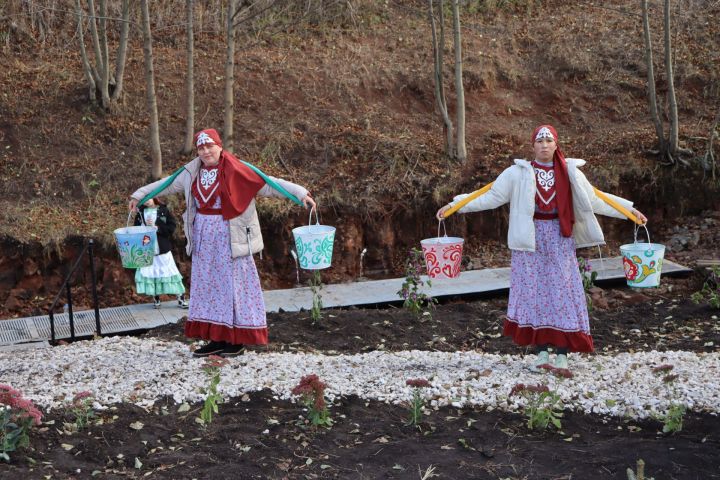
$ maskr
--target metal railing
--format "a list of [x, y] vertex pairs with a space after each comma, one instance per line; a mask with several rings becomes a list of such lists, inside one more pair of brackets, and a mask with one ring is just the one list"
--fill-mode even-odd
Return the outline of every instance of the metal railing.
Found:
[[92, 291], [94, 311], [96, 324], [96, 335], [101, 336], [101, 328], [98, 302], [96, 277], [93, 252], [94, 240], [88, 239], [73, 266], [66, 277], [48, 312], [50, 322], [51, 336], [51, 343], [55, 345], [56, 339], [54, 311], [56, 307], [64, 288], [66, 292], [66, 297], [70, 330], [70, 337], [71, 341], [75, 341], [75, 328], [72, 304], [71, 286], [70, 281], [73, 275], [77, 270], [86, 251], [88, 252], [89, 258], [89, 264], [91, 272]]

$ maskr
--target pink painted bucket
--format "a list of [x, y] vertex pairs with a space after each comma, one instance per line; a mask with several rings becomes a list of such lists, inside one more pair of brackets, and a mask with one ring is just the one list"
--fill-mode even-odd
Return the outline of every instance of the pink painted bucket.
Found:
[[[438, 227], [438, 237], [421, 240], [421, 245], [426, 264], [427, 272], [428, 277], [432, 279], [451, 278], [455, 278], [459, 276], [461, 268], [461, 264], [464, 239], [457, 237], [448, 237], [446, 230], [444, 236], [440, 237], [440, 224]], [[441, 221], [443, 228], [445, 222]]]

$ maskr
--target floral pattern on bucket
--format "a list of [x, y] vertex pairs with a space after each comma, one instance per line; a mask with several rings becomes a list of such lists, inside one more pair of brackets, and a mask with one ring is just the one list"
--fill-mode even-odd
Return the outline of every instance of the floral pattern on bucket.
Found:
[[[320, 225], [316, 210], [313, 208], [310, 212], [309, 225], [295, 228], [293, 232], [298, 259], [299, 264], [302, 269], [313, 270], [325, 269], [331, 266], [334, 240], [336, 228], [335, 227]], [[311, 223], [313, 211], [316, 216], [316, 224]]]
[[455, 278], [460, 275], [464, 239], [457, 237], [448, 237], [445, 229], [444, 237], [440, 237], [440, 226], [444, 227], [444, 222], [441, 220], [438, 226], [438, 237], [422, 240], [421, 245], [426, 264], [428, 277], [433, 278]]
[[644, 243], [637, 242], [637, 233], [638, 229], [636, 226], [634, 243], [623, 245], [620, 248], [623, 258], [623, 269], [628, 285], [632, 287], [657, 287], [659, 284], [665, 248], [663, 245], [650, 243], [649, 233], [647, 233], [647, 228], [643, 226], [646, 231], [648, 242]]
[[114, 230], [114, 235], [117, 248], [123, 267], [135, 269], [149, 266], [153, 264], [153, 260], [155, 253], [157, 240], [156, 233], [157, 227], [153, 226], [130, 226], [130, 217], [134, 212], [130, 212], [128, 219], [127, 226]]

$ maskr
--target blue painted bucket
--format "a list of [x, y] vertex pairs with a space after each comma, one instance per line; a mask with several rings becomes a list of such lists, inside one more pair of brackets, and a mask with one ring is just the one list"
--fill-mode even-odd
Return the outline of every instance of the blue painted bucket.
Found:
[[118, 251], [124, 268], [130, 268], [134, 269], [146, 267], [152, 265], [157, 241], [156, 231], [158, 227], [152, 226], [127, 226], [114, 230], [114, 235]]

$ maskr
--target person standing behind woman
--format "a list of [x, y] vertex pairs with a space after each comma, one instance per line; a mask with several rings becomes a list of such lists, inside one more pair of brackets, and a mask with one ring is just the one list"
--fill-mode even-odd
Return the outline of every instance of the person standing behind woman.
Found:
[[165, 204], [157, 198], [148, 200], [144, 205], [140, 206], [135, 218], [135, 225], [157, 226], [157, 238], [156, 253], [153, 259], [153, 265], [137, 269], [135, 277], [137, 293], [153, 296], [155, 309], [161, 307], [160, 294], [176, 295], [179, 308], [188, 309], [188, 303], [185, 297], [185, 289], [181, 275], [177, 267], [172, 254], [172, 243], [171, 238], [176, 228], [176, 221]]
[[[315, 208], [315, 203], [305, 188], [284, 180], [268, 176], [262, 177], [223, 148], [219, 133], [214, 129], [205, 129], [194, 135], [198, 156], [187, 164], [163, 191], [163, 195], [183, 192], [186, 202], [186, 209], [183, 215], [188, 254], [191, 258], [191, 300], [185, 330], [186, 337], [208, 340], [207, 344], [194, 351], [195, 358], [218, 354], [226, 357], [244, 353], [244, 345], [265, 345], [268, 340], [265, 306], [259, 278], [252, 255], [261, 251], [264, 246], [255, 204], [255, 196], [284, 197], [275, 187], [284, 189], [307, 206]], [[136, 190], [131, 196], [129, 208], [134, 211], [139, 200], [163, 185], [169, 179], [162, 179]], [[274, 185], [267, 184], [265, 178]]]
[[[548, 346], [555, 347], [557, 354], [554, 364], [555, 368], [568, 368], [567, 352], [592, 352], [594, 348], [590, 330], [587, 306], [575, 249], [604, 244], [604, 236], [594, 213], [620, 218], [626, 217], [600, 199], [584, 175], [578, 168], [585, 164], [585, 160], [565, 158], [559, 146], [557, 131], [550, 125], [541, 125], [533, 131], [532, 140], [535, 158], [532, 162], [516, 159], [515, 164], [501, 173], [488, 192], [465, 205], [458, 212], [463, 213], [492, 209], [510, 203], [508, 245], [511, 250], [511, 275], [507, 317], [502, 332], [520, 346], [534, 345], [538, 347], [538, 355], [530, 369], [538, 373], [541, 366], [549, 364]], [[606, 194], [620, 205], [632, 211], [644, 224], [648, 219], [633, 207], [632, 202], [613, 195]], [[459, 195], [449, 204], [438, 210], [436, 217], [442, 220], [446, 211], [468, 195]]]

